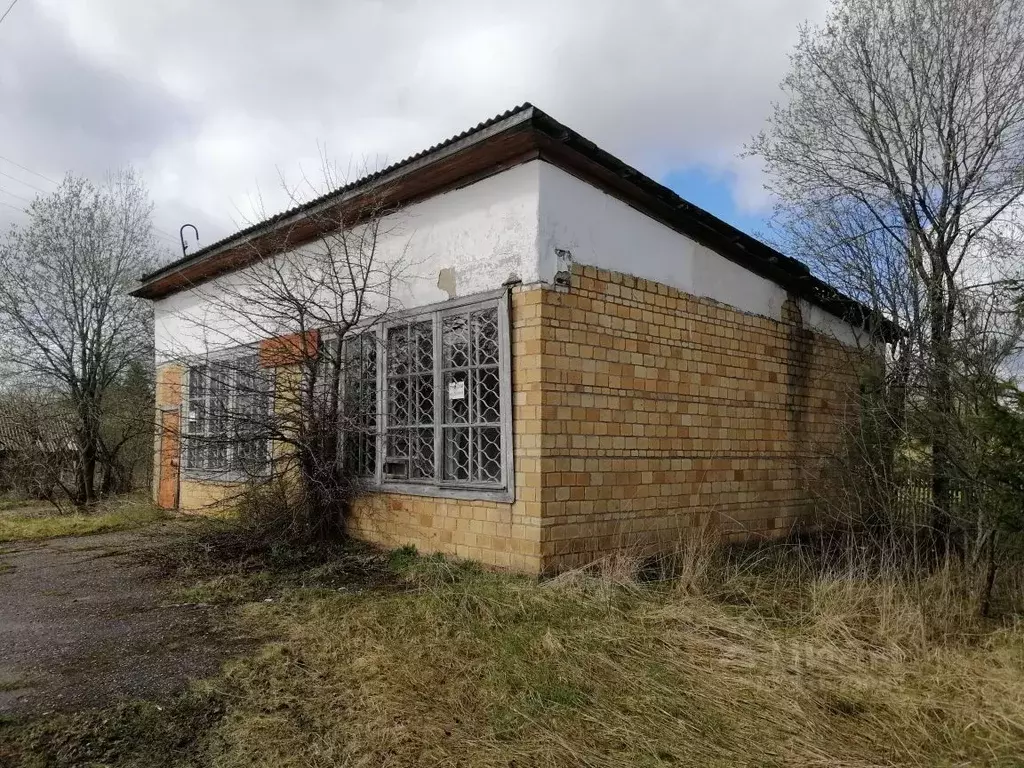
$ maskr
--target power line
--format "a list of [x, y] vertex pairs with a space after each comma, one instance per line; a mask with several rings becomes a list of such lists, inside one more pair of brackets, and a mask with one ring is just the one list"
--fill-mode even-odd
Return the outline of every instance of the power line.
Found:
[[10, 174], [0, 171], [0, 175], [18, 182], [19, 183], [29, 187], [41, 193], [45, 194], [49, 194], [47, 191], [35, 185], [18, 178]]
[[4, 156], [0, 156], [0, 160], [7, 162], [19, 168], [52, 184], [59, 186], [59, 183], [48, 177], [23, 165]]
[[[52, 179], [19, 163], [4, 156], [0, 156], [0, 160], [7, 162], [15, 166], [58, 187], [60, 183]], [[49, 194], [46, 190], [4, 172], [0, 170], [0, 176], [4, 176], [34, 189], [42, 193]], [[153, 229], [161, 233], [175, 242], [178, 242], [178, 238], [173, 234], [159, 227], [153, 226]]]
[[[58, 182], [45, 175], [23, 165], [7, 157], [0, 155], [0, 161], [4, 161], [53, 185], [60, 186]], [[179, 238], [162, 228], [151, 225], [151, 229], [158, 233], [176, 246], [181, 244]], [[0, 175], [18, 182], [44, 194], [50, 194], [46, 190], [0, 170]], [[31, 203], [32, 201], [9, 191], [0, 189], [0, 190]], [[1, 22], [6, 15], [18, 0], [14, 0], [0, 19]]]
[[0, 200], [0, 205], [3, 205], [25, 214], [29, 213], [24, 209], [20, 208], [12, 204], [4, 202], [5, 201]]
[[[157, 230], [155, 234], [160, 237], [169, 245], [173, 245], [180, 248], [179, 241], [171, 236], [166, 234], [161, 230]], [[12, 192], [4, 188], [0, 187], [0, 193], [10, 195], [15, 198], [22, 200], [29, 203], [33, 203], [33, 200]], [[31, 215], [28, 210], [21, 208], [15, 205], [0, 199], [0, 204], [27, 215]]]
[[19, 0], [12, 0], [12, 1], [6, 10], [0, 18], [0, 23], [4, 22], [3, 21], [11, 11], [18, 1]]
[[34, 201], [33, 200], [13, 192], [2, 187], [0, 187], [0, 192], [5, 193], [14, 197], [25, 201], [30, 203]]

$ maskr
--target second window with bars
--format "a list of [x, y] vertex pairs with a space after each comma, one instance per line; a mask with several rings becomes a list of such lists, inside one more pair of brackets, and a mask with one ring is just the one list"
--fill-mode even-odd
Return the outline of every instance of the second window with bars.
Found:
[[[511, 387], [508, 377], [507, 314], [502, 315], [502, 299], [490, 299], [453, 308], [448, 307], [389, 323], [380, 331], [371, 330], [349, 340], [346, 406], [353, 409], [345, 421], [365, 427], [348, 440], [351, 465], [364, 477], [375, 477], [383, 486], [396, 485], [479, 488], [498, 491], [509, 486], [509, 471]], [[369, 431], [376, 427], [378, 450], [373, 449]], [[378, 395], [375, 411], [369, 394], [372, 390]]]

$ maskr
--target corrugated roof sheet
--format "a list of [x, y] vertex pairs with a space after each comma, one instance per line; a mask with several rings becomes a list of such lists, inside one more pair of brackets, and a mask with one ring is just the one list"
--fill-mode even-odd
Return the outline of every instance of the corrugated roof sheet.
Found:
[[144, 283], [165, 272], [173, 270], [184, 264], [201, 259], [205, 255], [233, 241], [238, 240], [271, 225], [307, 210], [311, 209], [328, 200], [384, 177], [414, 162], [443, 149], [474, 134], [491, 127], [519, 113], [525, 113], [534, 109], [532, 104], [525, 102], [478, 124], [466, 130], [379, 170], [346, 184], [305, 203], [292, 207], [251, 225], [181, 258], [167, 264], [141, 277], [140, 281]]
[[19, 451], [44, 449], [49, 451], [66, 450], [74, 447], [74, 428], [70, 418], [63, 416], [51, 417], [44, 420], [37, 414], [20, 414], [0, 412], [0, 451]]
[[857, 325], [878, 325], [888, 337], [901, 331], [889, 321], [873, 313], [870, 308], [840, 292], [812, 274], [805, 264], [780, 252], [682, 198], [670, 189], [643, 174], [529, 103], [524, 103], [389, 166], [338, 188], [304, 204], [290, 208], [183, 257], [141, 278], [143, 284], [160, 279], [180, 268], [185, 268], [262, 230], [271, 232], [277, 224], [395, 173], [402, 172], [419, 161], [424, 160], [505, 121], [512, 127], [529, 121], [533, 128], [633, 185], [669, 211], [668, 217], [683, 231], [755, 273], [774, 281], [804, 298]]

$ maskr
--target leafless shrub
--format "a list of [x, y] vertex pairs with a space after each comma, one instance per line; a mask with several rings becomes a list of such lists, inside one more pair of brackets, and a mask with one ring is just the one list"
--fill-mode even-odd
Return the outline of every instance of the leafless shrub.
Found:
[[[813, 264], [819, 274], [900, 326], [902, 333], [885, 348], [886, 367], [865, 378], [862, 414], [837, 465], [832, 503], [822, 505], [826, 513], [861, 528], [870, 542], [944, 569], [947, 556], [988, 573], [1001, 518], [991, 490], [989, 431], [980, 417], [1001, 397], [1000, 380], [1015, 375], [1022, 347], [1019, 296], [1022, 246], [1021, 200], [1024, 189], [1024, 7], [1007, 0], [836, 0], [826, 25], [803, 27], [783, 88], [788, 98], [774, 109], [767, 129], [754, 140], [751, 151], [763, 159], [779, 205], [774, 226], [781, 246]], [[907, 505], [907, 496], [924, 484], [924, 504]]]
[[307, 205], [289, 226], [266, 237], [252, 237], [236, 255], [240, 267], [227, 276], [190, 288], [203, 307], [202, 313], [184, 313], [178, 318], [189, 331], [181, 349], [167, 354], [185, 361], [188, 411], [183, 415], [185, 469], [200, 476], [242, 483], [245, 503], [254, 517], [278, 517], [278, 527], [294, 541], [324, 540], [342, 535], [345, 515], [375, 460], [377, 420], [376, 386], [368, 374], [377, 365], [377, 334], [365, 332], [384, 321], [396, 309], [395, 286], [405, 265], [402, 254], [384, 254], [378, 245], [393, 225], [380, 188], [371, 193]]

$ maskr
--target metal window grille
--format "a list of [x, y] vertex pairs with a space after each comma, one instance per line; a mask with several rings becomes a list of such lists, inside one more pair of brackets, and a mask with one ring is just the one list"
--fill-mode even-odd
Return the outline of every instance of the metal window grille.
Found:
[[355, 476], [363, 478], [375, 476], [376, 469], [377, 411], [377, 341], [374, 333], [366, 332], [345, 341], [343, 429], [346, 468]]
[[189, 368], [187, 389], [188, 393], [186, 459], [186, 469], [205, 469], [206, 463], [206, 444], [204, 439], [207, 433], [207, 368], [204, 364]]
[[232, 369], [225, 364], [214, 364], [207, 365], [208, 382], [207, 380], [208, 394], [207, 423], [208, 427], [205, 437], [206, 447], [206, 469], [213, 471], [225, 471], [228, 467], [230, 442], [231, 412], [231, 387]]
[[[425, 494], [510, 494], [512, 490], [511, 451], [511, 386], [507, 296], [503, 294], [452, 302], [368, 330], [346, 340], [342, 385], [342, 430], [345, 466], [355, 477], [370, 478], [386, 488]], [[259, 415], [272, 416], [272, 374], [260, 367], [257, 356], [248, 351], [232, 360], [207, 360], [190, 368], [187, 377], [185, 466], [188, 470], [231, 473], [268, 464], [270, 451], [267, 439], [258, 433]]]
[[497, 308], [489, 308], [444, 317], [442, 323], [442, 363], [444, 410], [442, 426], [443, 464], [442, 480], [487, 484], [500, 482], [502, 473], [501, 415], [502, 411], [499, 360], [500, 353]]
[[211, 361], [192, 367], [188, 370], [185, 469], [212, 472], [257, 471], [265, 465], [269, 455], [263, 416], [270, 411], [270, 387], [255, 355], [245, 355], [229, 361]]
[[382, 382], [379, 392], [379, 412], [383, 413], [379, 450], [378, 481], [387, 487], [414, 489], [421, 486], [501, 492], [511, 491], [511, 387], [506, 297], [465, 301], [454, 306], [445, 306], [387, 325], [381, 332], [383, 359], [378, 362], [378, 374]]
[[385, 458], [383, 471], [385, 478], [417, 481], [431, 481], [435, 474], [435, 379], [434, 331], [432, 320], [428, 319], [387, 327], [386, 332], [386, 401], [387, 423], [385, 433]]
[[271, 386], [266, 373], [260, 368], [257, 356], [252, 355], [239, 359], [235, 365], [231, 434], [230, 446], [233, 450], [231, 466], [235, 469], [248, 473], [261, 472], [269, 460], [268, 440]]

